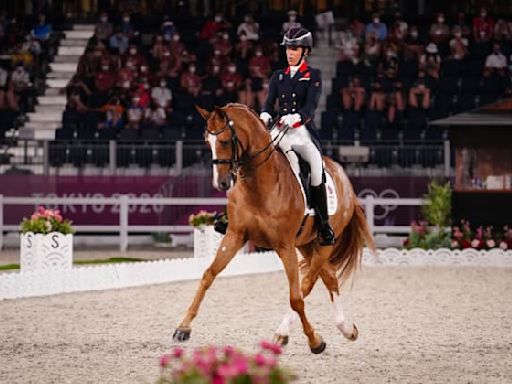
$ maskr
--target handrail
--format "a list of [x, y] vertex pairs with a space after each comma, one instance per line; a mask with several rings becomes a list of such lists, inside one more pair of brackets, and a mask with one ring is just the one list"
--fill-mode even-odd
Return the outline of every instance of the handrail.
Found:
[[[59, 205], [70, 204], [93, 205], [101, 204], [119, 206], [119, 225], [75, 225], [76, 232], [119, 232], [119, 245], [120, 251], [126, 251], [128, 247], [128, 233], [155, 231], [190, 232], [194, 229], [190, 226], [170, 225], [163, 226], [149, 225], [130, 225], [128, 215], [130, 206], [141, 205], [161, 206], [210, 205], [223, 205], [227, 204], [227, 198], [210, 197], [206, 198], [188, 197], [135, 197], [127, 195], [121, 195], [114, 197], [38, 197], [36, 203], [33, 196], [5, 196], [0, 194], [0, 251], [3, 247], [3, 231], [18, 231], [19, 226], [4, 224], [4, 205], [29, 205], [52, 204]], [[364, 206], [369, 227], [372, 233], [406, 234], [411, 230], [408, 226], [375, 226], [375, 206], [419, 206], [424, 203], [424, 199], [418, 198], [376, 198], [370, 195], [358, 200]]]

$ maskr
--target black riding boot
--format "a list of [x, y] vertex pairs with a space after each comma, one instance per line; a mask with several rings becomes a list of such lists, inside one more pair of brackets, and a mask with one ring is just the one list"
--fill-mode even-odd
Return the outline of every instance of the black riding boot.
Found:
[[335, 245], [335, 235], [333, 230], [329, 223], [328, 219], [327, 204], [327, 199], [324, 182], [320, 186], [310, 186], [311, 196], [311, 201], [314, 207], [316, 214], [316, 219], [318, 227], [318, 237], [320, 245], [324, 246], [331, 245]]
[[228, 225], [227, 216], [225, 213], [217, 215], [214, 219], [214, 230], [219, 233], [225, 235], [227, 230]]

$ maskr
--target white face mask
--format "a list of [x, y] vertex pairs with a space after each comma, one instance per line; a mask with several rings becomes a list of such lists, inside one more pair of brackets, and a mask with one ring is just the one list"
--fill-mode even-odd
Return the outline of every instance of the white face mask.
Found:
[[240, 41], [246, 41], [247, 40], [247, 36], [245, 35], [241, 35], [240, 37]]
[[180, 40], [180, 36], [175, 34], [174, 36], [173, 34], [172, 40], [174, 41], [178, 41]]
[[138, 52], [137, 51], [136, 49], [130, 49], [130, 54], [134, 55]]
[[160, 87], [163, 88], [167, 87], [166, 86], [166, 82], [164, 81], [163, 81], [160, 83]]
[[214, 66], [212, 70], [214, 74], [218, 74], [220, 71], [220, 67], [218, 66]]
[[236, 71], [236, 67], [229, 67], [228, 70], [230, 73], [235, 73]]
[[108, 71], [109, 70], [109, 66], [102, 66], [102, 70], [104, 71]]
[[130, 19], [129, 17], [125, 17], [124, 19], [123, 17], [123, 21], [126, 23], [127, 23], [131, 20]]
[[289, 21], [293, 23], [294, 22], [296, 21], [296, 16], [292, 15], [293, 16], [289, 16]]
[[215, 16], [215, 22], [219, 23], [222, 22], [222, 17], [220, 16]]
[[380, 23], [380, 19], [379, 18], [375, 18], [374, 17], [373, 22], [376, 24]]
[[258, 56], [262, 56], [262, 52], [260, 51], [258, 51], [254, 53], [256, 54], [254, 55]]
[[228, 34], [224, 34], [223, 37], [224, 40], [228, 40], [229, 39], [229, 35]]
[[443, 24], [445, 20], [444, 17], [438, 17], [438, 23], [442, 24], [442, 22]]
[[195, 73], [196, 69], [195, 67], [189, 67], [189, 72], [191, 73]]
[[104, 23], [108, 21], [108, 18], [106, 17], [101, 17], [101, 22], [102, 22]]

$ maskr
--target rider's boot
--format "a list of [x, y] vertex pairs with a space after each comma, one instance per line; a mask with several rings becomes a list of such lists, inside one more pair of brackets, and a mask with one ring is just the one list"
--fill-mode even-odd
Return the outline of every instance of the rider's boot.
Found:
[[228, 225], [227, 216], [224, 212], [223, 214], [218, 214], [214, 219], [214, 229], [215, 231], [224, 235], [226, 234]]
[[310, 186], [311, 196], [311, 200], [315, 210], [316, 214], [316, 219], [318, 227], [318, 239], [321, 246], [335, 245], [335, 235], [333, 230], [329, 223], [328, 219], [327, 204], [327, 198], [325, 188], [325, 184], [323, 183], [318, 186]]

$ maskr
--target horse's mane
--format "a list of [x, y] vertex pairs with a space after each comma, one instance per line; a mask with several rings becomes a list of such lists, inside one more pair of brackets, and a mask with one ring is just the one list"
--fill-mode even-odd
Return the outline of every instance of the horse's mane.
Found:
[[222, 108], [223, 110], [229, 108], [243, 109], [254, 116], [260, 127], [267, 131], [266, 127], [265, 127], [263, 122], [260, 119], [258, 114], [252, 109], [247, 106], [247, 105], [239, 103], [228, 103]]

